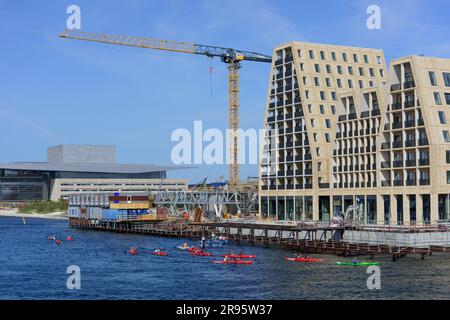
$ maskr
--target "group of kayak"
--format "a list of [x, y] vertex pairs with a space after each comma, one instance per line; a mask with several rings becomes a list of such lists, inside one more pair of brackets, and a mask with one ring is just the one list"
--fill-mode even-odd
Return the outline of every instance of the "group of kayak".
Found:
[[[300, 254], [293, 257], [286, 257], [285, 259], [288, 261], [298, 262], [311, 263], [317, 263], [325, 261], [323, 259], [315, 258], [307, 256], [303, 256]], [[363, 262], [358, 260], [357, 258], [353, 258], [351, 262], [336, 262], [336, 265], [345, 266], [377, 266], [381, 263], [377, 262]]]
[[[63, 241], [57, 238], [56, 235], [49, 235], [47, 238], [47, 239], [55, 242], [55, 244], [59, 245], [63, 244]], [[66, 239], [66, 241], [74, 241], [74, 237], [72, 236], [67, 236]]]
[[149, 249], [134, 247], [135, 246], [131, 247], [130, 248], [128, 252], [132, 255], [134, 256], [139, 254], [140, 253], [149, 253], [156, 256], [168, 256], [168, 252], [165, 251], [165, 249], [157, 249], [149, 250]]

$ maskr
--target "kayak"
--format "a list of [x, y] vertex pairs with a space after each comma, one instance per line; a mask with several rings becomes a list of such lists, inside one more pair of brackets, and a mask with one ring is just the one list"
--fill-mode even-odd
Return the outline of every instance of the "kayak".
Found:
[[176, 248], [180, 250], [187, 251], [192, 251], [192, 248], [188, 246], [177, 246]]
[[292, 258], [286, 257], [287, 262], [288, 261], [299, 262], [311, 263], [318, 262], [323, 262], [323, 259], [313, 258]]
[[129, 252], [131, 255], [137, 255], [138, 254], [137, 250], [130, 249]]
[[55, 240], [55, 244], [60, 245], [62, 244], [62, 241], [60, 240]]
[[221, 257], [224, 257], [234, 259], [249, 259], [256, 258], [256, 255], [242, 254], [222, 254]]
[[212, 261], [212, 263], [217, 264], [237, 264], [248, 265], [252, 265], [253, 263], [253, 261], [245, 260], [231, 260], [223, 261], [225, 260], [220, 260], [218, 261]]
[[208, 252], [198, 251], [191, 251], [189, 252], [191, 255], [198, 256], [212, 256], [213, 254]]
[[346, 266], [377, 266], [381, 263], [377, 262], [359, 262], [355, 263], [351, 262], [336, 262], [337, 265]]
[[161, 256], [168, 256], [168, 253], [166, 252], [152, 252], [152, 255]]
[[71, 236], [70, 236], [66, 238], [66, 241], [74, 241], [74, 238]]

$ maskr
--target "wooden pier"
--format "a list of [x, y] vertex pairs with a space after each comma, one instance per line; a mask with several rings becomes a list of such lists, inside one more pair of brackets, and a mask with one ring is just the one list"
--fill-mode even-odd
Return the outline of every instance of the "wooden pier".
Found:
[[[366, 255], [370, 256], [381, 255], [391, 255], [394, 261], [408, 254], [419, 254], [423, 258], [434, 253], [450, 253], [450, 247], [441, 245], [413, 246], [360, 243], [349, 243], [342, 240], [344, 232], [348, 230], [355, 230], [355, 226], [334, 225], [330, 224], [304, 225], [290, 225], [276, 224], [221, 222], [189, 223], [182, 221], [142, 221], [138, 222], [128, 221], [116, 222], [112, 221], [90, 220], [77, 219], [71, 218], [69, 222], [69, 226], [77, 229], [136, 234], [176, 238], [187, 238], [197, 240], [204, 238], [209, 239], [212, 235], [228, 237], [232, 241], [237, 244], [276, 246], [289, 250], [320, 254], [332, 254], [345, 256]], [[412, 233], [411, 229], [403, 228], [389, 231], [388, 232], [397, 232]], [[434, 228], [428, 229], [417, 229], [416, 232], [431, 232]], [[376, 232], [386, 232], [383, 228], [376, 228]], [[438, 229], [439, 233], [443, 231], [442, 227]]]

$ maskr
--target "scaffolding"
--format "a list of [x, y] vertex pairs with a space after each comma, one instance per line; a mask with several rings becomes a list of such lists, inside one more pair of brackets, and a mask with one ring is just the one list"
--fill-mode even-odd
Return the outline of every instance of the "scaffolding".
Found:
[[193, 212], [196, 208], [200, 208], [206, 214], [214, 214], [214, 218], [224, 218], [224, 213], [233, 211], [241, 217], [250, 216], [257, 209], [258, 199], [257, 193], [251, 191], [245, 192], [241, 192], [234, 190], [219, 189], [215, 190], [169, 191], [159, 191], [156, 196], [155, 203], [158, 207], [167, 207], [170, 215], [178, 217], [180, 209], [186, 212]]

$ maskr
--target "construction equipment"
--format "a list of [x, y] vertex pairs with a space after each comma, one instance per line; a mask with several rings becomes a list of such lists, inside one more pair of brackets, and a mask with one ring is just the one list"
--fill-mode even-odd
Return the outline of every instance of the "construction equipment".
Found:
[[239, 184], [240, 178], [240, 149], [239, 151], [240, 139], [239, 133], [240, 125], [240, 70], [242, 61], [252, 61], [257, 62], [272, 63], [272, 57], [267, 55], [251, 52], [236, 50], [235, 49], [181, 42], [129, 36], [112, 35], [89, 33], [74, 29], [63, 32], [60, 37], [64, 38], [128, 46], [142, 48], [184, 53], [204, 55], [210, 58], [219, 57], [223, 63], [228, 64], [229, 98], [229, 148], [230, 153], [229, 166], [229, 184], [231, 188], [235, 188]]

